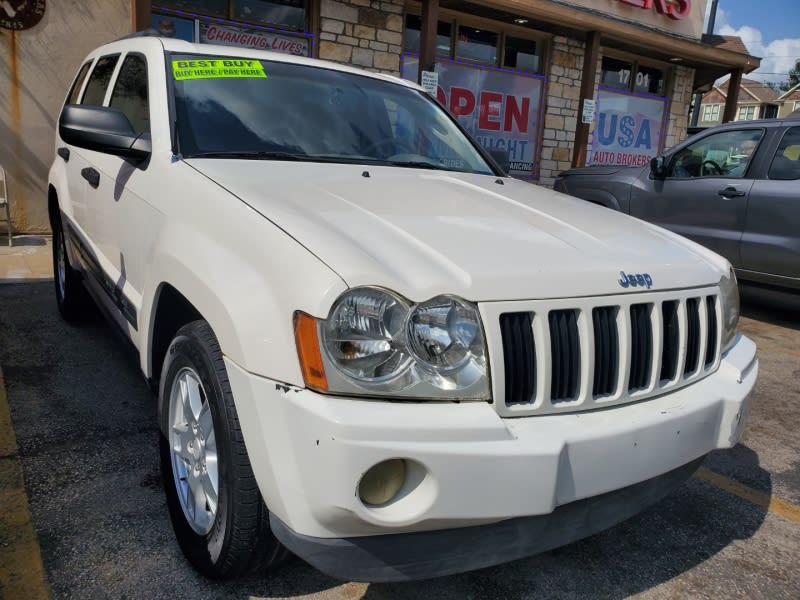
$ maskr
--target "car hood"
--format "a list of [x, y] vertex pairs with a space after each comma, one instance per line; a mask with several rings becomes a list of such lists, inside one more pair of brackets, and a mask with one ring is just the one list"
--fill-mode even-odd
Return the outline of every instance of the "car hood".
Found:
[[641, 287], [620, 287], [620, 272], [651, 275], [653, 291], [717, 283], [725, 268], [724, 260], [691, 242], [652, 225], [539, 186], [507, 178], [407, 168], [289, 162], [206, 159], [190, 159], [185, 162], [232, 193], [298, 241], [341, 276], [349, 286], [371, 285], [387, 287], [417, 302], [445, 292], [476, 301], [569, 297], [643, 291]]

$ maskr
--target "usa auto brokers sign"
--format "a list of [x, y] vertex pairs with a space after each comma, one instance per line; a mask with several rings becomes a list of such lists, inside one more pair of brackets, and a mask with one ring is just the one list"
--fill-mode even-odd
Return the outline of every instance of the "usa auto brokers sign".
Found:
[[44, 15], [46, 7], [46, 0], [0, 0], [0, 27], [12, 30], [23, 30], [31, 28], [38, 24]]

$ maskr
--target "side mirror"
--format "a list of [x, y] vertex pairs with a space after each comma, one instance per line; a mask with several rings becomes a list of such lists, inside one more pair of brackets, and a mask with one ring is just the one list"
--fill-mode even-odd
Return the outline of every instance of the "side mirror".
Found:
[[665, 179], [667, 175], [667, 167], [666, 160], [664, 156], [658, 156], [651, 159], [650, 164], [650, 169], [652, 176], [656, 179]]
[[510, 162], [509, 158], [508, 151], [495, 148], [486, 148], [487, 151], [491, 157], [497, 164], [500, 167], [504, 174], [508, 174], [510, 167]]
[[149, 133], [137, 134], [126, 115], [118, 110], [104, 107], [75, 105], [66, 105], [63, 110], [59, 119], [59, 135], [68, 144], [87, 149], [142, 161], [149, 157], [152, 152], [152, 146]]

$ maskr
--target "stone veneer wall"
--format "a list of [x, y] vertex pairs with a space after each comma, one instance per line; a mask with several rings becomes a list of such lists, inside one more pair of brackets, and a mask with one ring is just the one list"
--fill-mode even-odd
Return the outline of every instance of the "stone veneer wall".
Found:
[[321, 5], [319, 58], [352, 65], [369, 70], [400, 76], [400, 61], [404, 24], [403, 13], [405, 0], [322, 0]]
[[577, 123], [585, 43], [560, 36], [555, 36], [552, 43], [551, 61], [546, 92], [543, 137], [540, 157], [539, 184], [552, 187], [556, 176], [563, 170], [570, 168], [572, 159], [573, 143]]
[[692, 90], [695, 74], [694, 69], [678, 65], [673, 71], [673, 90], [671, 98], [669, 119], [665, 134], [665, 150], [686, 139], [689, 120], [689, 111], [692, 101]]

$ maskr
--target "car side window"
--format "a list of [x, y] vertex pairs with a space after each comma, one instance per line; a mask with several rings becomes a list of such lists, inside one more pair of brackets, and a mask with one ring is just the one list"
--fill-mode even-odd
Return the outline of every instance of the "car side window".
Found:
[[91, 74], [80, 104], [89, 105], [102, 106], [107, 88], [120, 55], [111, 55], [102, 57], [97, 61]]
[[800, 127], [790, 127], [785, 133], [778, 147], [769, 169], [768, 174], [769, 179], [778, 180], [793, 180], [800, 179]]
[[128, 54], [124, 60], [112, 92], [109, 106], [122, 112], [127, 116], [138, 135], [150, 131], [149, 107], [148, 98], [148, 77], [146, 59], [140, 54]]
[[679, 179], [706, 177], [720, 177], [733, 178], [745, 176], [759, 142], [765, 133], [763, 129], [725, 131], [707, 136], [677, 152], [672, 158], [668, 171], [668, 177]]
[[91, 60], [82, 65], [74, 81], [67, 98], [66, 104], [76, 104], [78, 101], [78, 97], [91, 65]]

